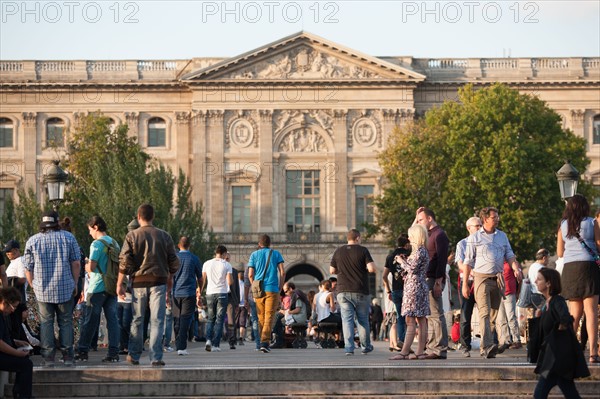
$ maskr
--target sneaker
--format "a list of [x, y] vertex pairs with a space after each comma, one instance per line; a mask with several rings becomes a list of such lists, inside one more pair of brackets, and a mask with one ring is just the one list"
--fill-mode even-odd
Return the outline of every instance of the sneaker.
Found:
[[244, 339], [242, 338], [240, 338], [238, 342], [239, 347], [240, 346], [243, 346], [244, 344]]
[[266, 353], [270, 353], [271, 350], [270, 349], [268, 346], [261, 346], [260, 349], [261, 352]]
[[119, 360], [120, 360], [118, 355], [114, 355], [114, 356], [107, 355], [102, 361], [104, 363], [110, 363], [119, 362]]
[[129, 354], [126, 359], [126, 360], [129, 364], [134, 365], [136, 366], [140, 364], [138, 360], [133, 359]]
[[170, 346], [166, 346], [163, 348], [164, 352], [168, 352], [169, 353], [174, 351], [175, 349]]
[[369, 346], [362, 349], [361, 353], [364, 355], [365, 355], [373, 351], [373, 349], [374, 349], [372, 345], [369, 345]]
[[75, 365], [75, 361], [73, 357], [67, 355], [63, 357], [63, 362], [66, 367], [71, 367]]
[[151, 365], [154, 367], [160, 367], [165, 366], [165, 362], [162, 360], [155, 360], [151, 362]]
[[178, 350], [177, 353], [179, 356], [185, 356], [189, 355], [189, 352], [188, 351], [184, 349], [185, 350]]
[[203, 340], [202, 338], [198, 337], [194, 337], [193, 340], [195, 342], [202, 342]]
[[345, 352], [345, 356], [353, 356], [354, 354], [354, 352]]
[[75, 360], [81, 362], [87, 362], [88, 360], [88, 353], [86, 352], [80, 352], [75, 355]]
[[463, 353], [463, 356], [468, 358], [468, 357], [472, 356], [470, 354], [470, 350], [467, 348], [465, 348], [462, 353]]
[[119, 355], [126, 355], [128, 354], [128, 350], [124, 349], [122, 349], [119, 351]]
[[221, 348], [219, 347], [212, 347], [212, 352], [221, 352]]
[[230, 350], [235, 350], [236, 348], [235, 344], [231, 342], [230, 341], [229, 348], [230, 346]]
[[206, 341], [205, 350], [209, 352], [210, 352], [212, 348], [212, 345], [210, 340], [208, 340]]
[[497, 352], [498, 354], [502, 354], [504, 351], [510, 347], [510, 345], [506, 343], [503, 344], [497, 347]]

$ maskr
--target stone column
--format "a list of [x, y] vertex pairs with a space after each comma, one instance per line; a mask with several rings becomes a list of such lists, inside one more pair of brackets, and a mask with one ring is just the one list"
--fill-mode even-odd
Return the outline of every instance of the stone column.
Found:
[[205, 169], [206, 189], [208, 193], [207, 213], [210, 213], [212, 225], [216, 232], [224, 232], [224, 203], [225, 199], [224, 178], [224, 129], [223, 125], [224, 117], [224, 110], [209, 110], [207, 113], [207, 129], [206, 133], [207, 139], [207, 164]]
[[25, 112], [21, 115], [23, 116], [24, 138], [24, 151], [23, 149], [24, 157], [24, 170], [23, 172], [25, 187], [32, 187], [37, 191], [36, 171], [37, 163], [38, 138], [37, 133], [37, 112]]
[[211, 225], [211, 216], [207, 206], [209, 201], [208, 197], [206, 173], [207, 161], [207, 157], [206, 116], [206, 112], [199, 110], [193, 110], [191, 118], [191, 130], [190, 147], [191, 167], [190, 165], [191, 174], [190, 179], [192, 186], [194, 200], [201, 201], [205, 209], [205, 220]]
[[398, 123], [397, 117], [398, 115], [398, 109], [382, 109], [383, 121], [383, 143], [384, 149], [387, 145], [388, 139], [396, 127]]
[[349, 191], [348, 176], [349, 171], [348, 164], [348, 143], [347, 110], [334, 110], [333, 115], [334, 115], [333, 134], [334, 141], [333, 166], [329, 160], [328, 167], [335, 167], [335, 174], [330, 171], [325, 171], [326, 179], [335, 181], [326, 181], [325, 183], [332, 188], [330, 196], [331, 200], [330, 204], [327, 208], [327, 222], [331, 227], [334, 232], [345, 232], [354, 222], [351, 217], [351, 200]]
[[[139, 142], [141, 143], [142, 141], [138, 135], [139, 129], [139, 113], [135, 112], [125, 112], [125, 119], [129, 129], [129, 135], [137, 137]], [[146, 140], [143, 141], [146, 142]]]
[[[177, 165], [189, 179], [190, 176], [190, 161], [191, 163], [190, 155], [191, 151], [190, 138], [190, 112], [176, 112], [176, 126], [177, 126], [175, 134], [173, 138], [173, 144], [176, 146], [175, 149]], [[178, 175], [179, 171], [173, 171]]]
[[[571, 122], [571, 128], [576, 135], [580, 137], [584, 137], [584, 122], [585, 110], [576, 109], [574, 110], [570, 110]], [[589, 142], [588, 145], [589, 148]], [[590, 139], [585, 139], [588, 140]]]
[[[258, 193], [259, 204], [252, 204], [258, 211], [258, 231], [267, 233], [280, 230], [278, 227], [281, 221], [277, 219], [274, 220], [273, 215], [279, 214], [275, 208], [273, 187], [275, 176], [280, 167], [273, 158], [273, 110], [259, 110], [259, 116], [260, 122], [258, 135], [259, 162], [261, 173], [258, 183]], [[278, 185], [278, 190], [284, 190], [284, 186]]]

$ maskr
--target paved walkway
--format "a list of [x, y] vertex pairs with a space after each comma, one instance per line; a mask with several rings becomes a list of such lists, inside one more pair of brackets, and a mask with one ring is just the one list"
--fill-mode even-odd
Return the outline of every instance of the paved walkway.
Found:
[[[398, 352], [389, 352], [387, 342], [375, 341], [373, 352], [363, 356], [357, 349], [354, 356], [345, 356], [343, 349], [320, 349], [312, 342], [308, 342], [308, 349], [274, 349], [268, 354], [255, 351], [255, 344], [247, 341], [244, 346], [239, 346], [234, 350], [230, 350], [228, 344], [222, 343], [222, 352], [209, 352], [205, 351], [203, 342], [198, 343], [192, 342], [188, 344], [189, 356], [178, 356], [177, 352], [165, 353], [163, 359], [166, 364], [165, 368], [181, 369], [222, 368], [252, 368], [263, 367], [294, 366], [300, 368], [309, 368], [333, 366], [338, 367], [388, 367], [392, 366], [403, 367], [410, 367], [428, 365], [435, 366], [462, 367], [466, 366], [481, 367], [511, 366], [529, 368], [533, 366], [527, 362], [525, 348], [514, 350], [508, 349], [494, 359], [487, 359], [480, 357], [478, 350], [473, 350], [470, 358], [464, 358], [461, 351], [448, 351], [448, 360], [414, 360], [392, 361], [388, 359]], [[80, 362], [76, 363], [76, 368], [112, 368], [151, 367], [147, 349], [140, 360], [140, 366], [131, 366], [125, 360], [125, 356], [121, 355], [121, 361], [117, 363], [102, 363], [101, 359], [106, 355], [106, 349], [101, 349], [97, 352], [89, 352], [89, 362]], [[38, 369], [41, 361], [39, 356], [33, 357], [34, 364]]]

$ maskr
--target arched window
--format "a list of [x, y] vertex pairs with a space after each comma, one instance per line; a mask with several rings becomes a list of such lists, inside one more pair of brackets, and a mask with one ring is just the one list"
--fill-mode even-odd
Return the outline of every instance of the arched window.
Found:
[[59, 118], [51, 118], [47, 121], [46, 130], [46, 147], [64, 147], [64, 138], [65, 124], [63, 120]]
[[594, 115], [593, 124], [593, 129], [592, 136], [593, 134], [593, 139], [592, 143], [595, 144], [600, 144], [600, 114], [595, 116]]
[[147, 147], [165, 147], [166, 143], [166, 123], [164, 119], [157, 117], [153, 117], [148, 122], [148, 134]]
[[9, 148], [13, 147], [13, 123], [11, 119], [5, 118], [0, 118], [0, 148]]

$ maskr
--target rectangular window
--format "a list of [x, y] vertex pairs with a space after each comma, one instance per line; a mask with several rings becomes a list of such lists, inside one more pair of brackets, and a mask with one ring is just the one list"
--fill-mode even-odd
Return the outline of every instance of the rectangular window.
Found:
[[366, 231], [364, 224], [372, 224], [374, 221], [374, 208], [373, 201], [374, 185], [357, 185], [355, 188], [355, 201], [356, 211], [355, 218], [356, 228], [361, 231]]
[[593, 137], [593, 144], [600, 144], [600, 117], [599, 119], [595, 118], [594, 120], [593, 127], [593, 133], [592, 131]]
[[47, 127], [47, 147], [64, 147], [64, 136], [63, 138], [64, 131], [64, 127], [60, 125], [49, 124]]
[[148, 124], [148, 147], [166, 147], [166, 124], [163, 122], [152, 122]]
[[251, 232], [251, 202], [250, 198], [251, 186], [232, 186], [232, 230], [234, 233]]
[[296, 170], [286, 171], [286, 211], [287, 233], [300, 232], [320, 232], [320, 171], [316, 170], [304, 171]]
[[5, 148], [9, 148], [13, 147], [13, 131], [12, 124], [9, 125], [0, 123], [0, 147]]

